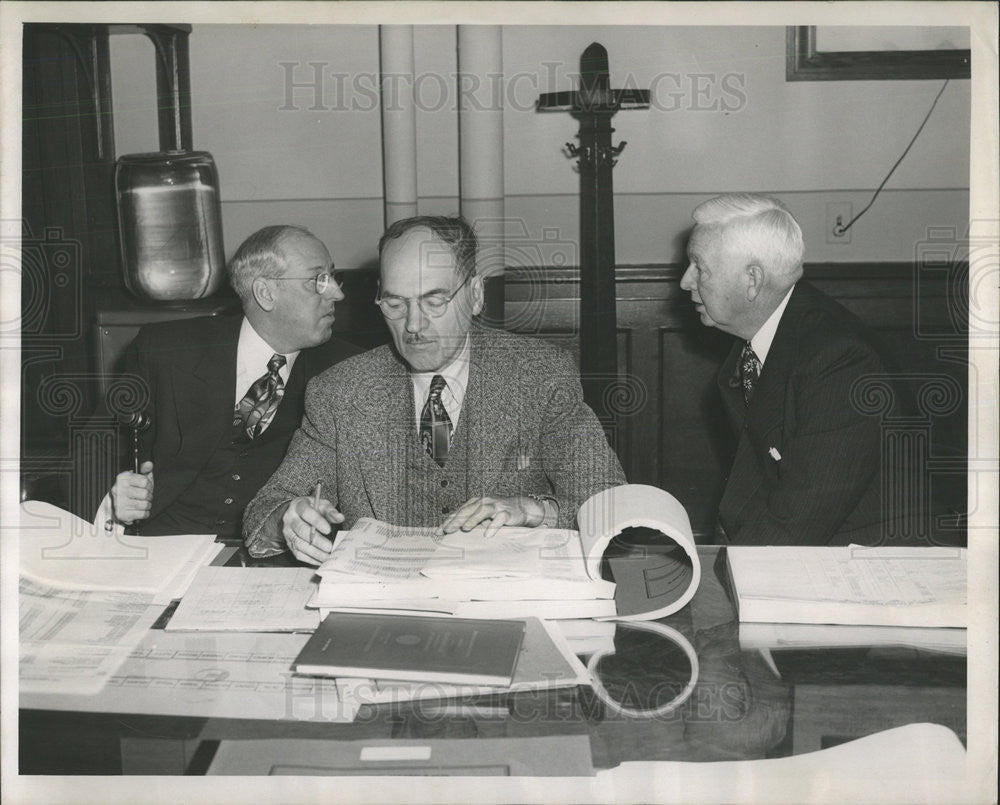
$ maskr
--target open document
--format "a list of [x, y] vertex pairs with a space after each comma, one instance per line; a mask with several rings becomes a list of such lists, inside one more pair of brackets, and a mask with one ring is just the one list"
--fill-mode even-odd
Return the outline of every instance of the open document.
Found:
[[162, 611], [162, 607], [152, 604], [152, 595], [146, 593], [63, 589], [22, 577], [19, 592], [19, 673], [21, 693], [51, 694], [56, 693], [91, 694], [100, 691], [146, 633]]
[[749, 547], [727, 547], [727, 557], [741, 622], [795, 623], [919, 627], [966, 627], [967, 549], [936, 547]]
[[441, 536], [433, 528], [406, 528], [361, 518], [350, 531], [339, 534], [330, 558], [318, 569], [322, 581], [311, 605], [327, 611], [362, 610], [441, 612], [466, 617], [508, 618], [512, 617], [654, 619], [675, 612], [691, 600], [700, 578], [700, 566], [686, 511], [669, 493], [649, 485], [627, 485], [603, 491], [589, 499], [578, 512], [579, 530], [503, 527], [497, 535], [486, 539], [483, 528]]

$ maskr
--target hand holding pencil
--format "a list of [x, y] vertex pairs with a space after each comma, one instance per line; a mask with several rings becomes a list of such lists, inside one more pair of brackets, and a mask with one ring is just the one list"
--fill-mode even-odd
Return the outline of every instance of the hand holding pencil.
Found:
[[334, 528], [344, 522], [344, 517], [333, 505], [330, 501], [322, 497], [322, 483], [317, 481], [311, 497], [298, 497], [291, 500], [281, 518], [283, 536], [289, 548], [298, 560], [312, 564], [319, 565], [329, 557], [333, 547], [332, 539]]

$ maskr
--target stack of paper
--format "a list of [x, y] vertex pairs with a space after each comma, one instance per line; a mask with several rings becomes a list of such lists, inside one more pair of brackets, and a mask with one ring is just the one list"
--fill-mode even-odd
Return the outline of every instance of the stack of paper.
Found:
[[[403, 528], [361, 518], [350, 531], [338, 535], [331, 557], [320, 567], [321, 585], [311, 603], [325, 615], [332, 611], [438, 613], [471, 618], [520, 618], [533, 616], [549, 619], [612, 618], [618, 620], [653, 620], [676, 612], [690, 601], [700, 581], [700, 564], [687, 515], [682, 505], [668, 493], [653, 486], [632, 484], [609, 488], [589, 498], [576, 513], [580, 530], [506, 527], [487, 539], [483, 528], [443, 536], [428, 528]], [[604, 578], [604, 569], [609, 569], [614, 582]]]
[[966, 627], [966, 549], [935, 547], [846, 547], [728, 547], [727, 556], [741, 622], [865, 625], [903, 627]]
[[185, 535], [154, 537], [125, 536], [120, 529], [105, 531], [102, 525], [92, 524], [47, 503], [29, 501], [21, 504], [20, 530], [20, 574], [35, 581], [78, 590], [111, 590], [152, 594], [154, 603], [167, 603], [182, 596], [198, 569], [212, 560], [223, 547], [210, 535]]
[[551, 529], [505, 528], [492, 538], [484, 538], [483, 528], [441, 536], [432, 528], [402, 528], [362, 517], [350, 531], [339, 535], [331, 557], [320, 568], [321, 584], [311, 602], [324, 616], [331, 611], [389, 611], [432, 612], [479, 618], [511, 618], [533, 616], [546, 618], [615, 616], [614, 583], [588, 576], [577, 531]]
[[313, 582], [314, 572], [312, 568], [283, 568], [207, 566], [200, 569], [165, 628], [169, 631], [235, 631], [274, 632], [313, 631], [320, 623], [319, 613], [314, 609], [307, 609], [306, 604], [314, 594], [316, 586]]

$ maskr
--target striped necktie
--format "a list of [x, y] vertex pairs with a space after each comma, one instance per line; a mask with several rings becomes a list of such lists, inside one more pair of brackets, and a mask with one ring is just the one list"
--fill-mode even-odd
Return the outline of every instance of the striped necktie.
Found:
[[252, 384], [246, 395], [238, 404], [235, 413], [240, 419], [233, 424], [242, 424], [242, 428], [248, 439], [253, 439], [260, 435], [270, 423], [284, 394], [284, 384], [278, 371], [286, 364], [285, 356], [275, 353], [268, 362], [266, 373]]
[[441, 394], [446, 386], [446, 382], [442, 376], [436, 374], [432, 379], [427, 400], [422, 410], [420, 428], [420, 440], [427, 453], [439, 466], [443, 467], [447, 459], [453, 429], [451, 420], [441, 400]]

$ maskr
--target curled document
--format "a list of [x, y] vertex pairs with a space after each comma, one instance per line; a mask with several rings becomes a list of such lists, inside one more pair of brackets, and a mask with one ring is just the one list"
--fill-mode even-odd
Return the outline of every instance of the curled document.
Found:
[[700, 580], [701, 568], [688, 516], [682, 505], [666, 491], [649, 485], [632, 484], [611, 488], [589, 498], [578, 512], [580, 540], [586, 559], [587, 572], [593, 578], [611, 577], [616, 584], [616, 620], [654, 620], [677, 612], [692, 599]]

